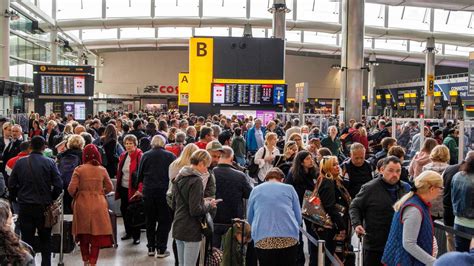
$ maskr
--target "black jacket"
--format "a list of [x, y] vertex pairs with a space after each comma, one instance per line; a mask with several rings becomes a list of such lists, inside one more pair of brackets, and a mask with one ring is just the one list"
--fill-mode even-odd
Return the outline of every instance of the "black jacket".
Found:
[[236, 218], [243, 218], [244, 214], [243, 199], [248, 199], [252, 189], [250, 185], [247, 181], [246, 175], [236, 169], [232, 165], [226, 164], [218, 164], [213, 170], [216, 181], [216, 198], [224, 200], [217, 205], [217, 212], [213, 222], [217, 223], [226, 224], [232, 224], [231, 219]]
[[[349, 202], [345, 199], [343, 195], [344, 191], [337, 187], [336, 181], [326, 178], [322, 178], [321, 183], [319, 186], [318, 193], [322, 204], [327, 213], [331, 218], [334, 225], [334, 230], [337, 232], [344, 230], [348, 232], [349, 221], [348, 212]], [[343, 213], [340, 212], [341, 209], [336, 207], [336, 203], [345, 209]]]
[[20, 145], [22, 142], [22, 140], [18, 139], [14, 141], [13, 138], [12, 141], [8, 144], [3, 153], [2, 159], [5, 165], [8, 161], [9, 160], [14, 157], [17, 156], [20, 151]]
[[[381, 176], [363, 185], [357, 196], [353, 199], [349, 210], [352, 223], [354, 228], [359, 225], [363, 225], [367, 234], [364, 239], [364, 249], [371, 251], [383, 251], [386, 243], [391, 226], [392, 219], [394, 212], [393, 205], [394, 203], [387, 189], [388, 184], [383, 181]], [[400, 182], [395, 186], [397, 194], [397, 198], [399, 199], [409, 191], [409, 185], [404, 182]]]
[[55, 144], [54, 139], [55, 136], [59, 134], [59, 132], [55, 129], [52, 130], [49, 136], [47, 136], [48, 130], [46, 129], [44, 130], [43, 131], [43, 135], [42, 135], [45, 139], [47, 144], [50, 149], [54, 149]]
[[444, 185], [443, 183], [444, 189], [443, 194], [444, 220], [444, 224], [448, 226], [454, 226], [454, 220], [453, 207], [451, 197], [451, 186], [454, 175], [460, 171], [460, 167], [462, 163], [460, 164], [452, 165], [447, 167], [443, 173], [443, 176], [442, 174]]
[[365, 161], [363, 165], [357, 168], [352, 162], [350, 158], [342, 163], [341, 167], [343, 171], [344, 175], [344, 184], [350, 194], [351, 198], [355, 198], [355, 197], [360, 190], [363, 185], [373, 179], [371, 166], [368, 161]]
[[137, 139], [139, 142], [141, 138], [147, 137], [147, 135], [141, 130], [136, 130], [134, 129], [128, 132], [128, 134], [130, 134], [134, 135]]
[[284, 183], [292, 185], [297, 193], [299, 199], [300, 205], [301, 207], [303, 201], [304, 195], [306, 190], [313, 191], [315, 188], [315, 184], [314, 179], [318, 178], [316, 177], [318, 176], [311, 176], [308, 174], [305, 175], [299, 183], [294, 177], [292, 173], [292, 169], [290, 169]]
[[31, 204], [48, 205], [59, 196], [63, 188], [63, 184], [56, 163], [51, 159], [44, 156], [38, 152], [32, 152], [29, 156], [19, 159], [16, 163], [12, 171], [9, 181], [9, 188], [13, 197], [16, 196], [20, 204]]
[[169, 182], [169, 165], [177, 158], [174, 154], [168, 151], [163, 148], [154, 148], [144, 153], [141, 158], [138, 169], [138, 183], [143, 182], [143, 196], [146, 198], [157, 198], [161, 197], [164, 199], [166, 196], [166, 191], [168, 190]]

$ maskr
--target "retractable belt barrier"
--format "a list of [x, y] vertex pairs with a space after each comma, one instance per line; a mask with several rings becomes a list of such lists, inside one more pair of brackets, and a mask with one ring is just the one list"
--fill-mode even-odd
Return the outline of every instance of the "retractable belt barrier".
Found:
[[[325, 265], [324, 264], [324, 255], [326, 255], [329, 259], [331, 261], [332, 265], [339, 266], [343, 266], [329, 251], [324, 245], [325, 241], [323, 240], [317, 240], [307, 232], [302, 228], [304, 227], [300, 227], [299, 229], [301, 233], [307, 237], [309, 241], [317, 247], [318, 247], [318, 259], [321, 258], [323, 258], [321, 262], [321, 260], [318, 261], [318, 265]], [[322, 251], [320, 254], [319, 249], [320, 251], [319, 246], [321, 244], [322, 244], [324, 248], [324, 254]]]
[[449, 226], [444, 225], [444, 223], [440, 220], [435, 220], [434, 222], [434, 226], [439, 229], [443, 230], [447, 232], [465, 239], [470, 240], [474, 237], [474, 235], [469, 234], [455, 229]]

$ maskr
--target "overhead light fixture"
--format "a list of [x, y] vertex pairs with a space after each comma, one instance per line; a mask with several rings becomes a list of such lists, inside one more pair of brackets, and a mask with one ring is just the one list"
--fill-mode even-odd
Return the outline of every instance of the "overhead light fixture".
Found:
[[5, 9], [4, 16], [4, 17], [9, 18], [10, 18], [10, 20], [14, 21], [20, 19], [20, 17], [18, 13], [13, 10], [9, 11], [11, 10]]

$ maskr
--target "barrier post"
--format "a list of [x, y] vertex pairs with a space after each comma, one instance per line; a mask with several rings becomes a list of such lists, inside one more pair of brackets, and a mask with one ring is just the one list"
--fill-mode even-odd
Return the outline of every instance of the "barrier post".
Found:
[[318, 240], [318, 266], [324, 266], [325, 262], [325, 241], [323, 240]]
[[459, 133], [458, 156], [458, 162], [460, 163], [463, 161], [464, 157], [464, 153], [465, 145], [464, 141], [465, 131], [464, 133], [465, 127], [465, 121], [460, 121], [459, 124]]

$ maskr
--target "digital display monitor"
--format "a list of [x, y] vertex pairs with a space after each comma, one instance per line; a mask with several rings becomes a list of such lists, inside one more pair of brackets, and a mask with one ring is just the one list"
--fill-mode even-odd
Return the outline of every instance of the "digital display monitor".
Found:
[[63, 104], [64, 110], [64, 115], [67, 116], [70, 114], [72, 114], [75, 120], [85, 120], [86, 118], [86, 106], [85, 102], [64, 102], [64, 106]]
[[285, 104], [286, 98], [286, 85], [258, 84], [216, 84], [218, 83], [212, 85], [212, 103], [219, 105], [237, 106], [254, 105], [281, 105]]
[[85, 76], [68, 76], [46, 75], [42, 75], [40, 80], [41, 94], [49, 94], [70, 95], [85, 95]]

